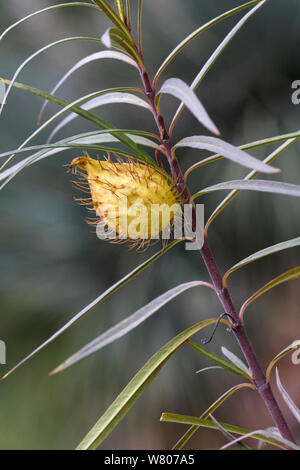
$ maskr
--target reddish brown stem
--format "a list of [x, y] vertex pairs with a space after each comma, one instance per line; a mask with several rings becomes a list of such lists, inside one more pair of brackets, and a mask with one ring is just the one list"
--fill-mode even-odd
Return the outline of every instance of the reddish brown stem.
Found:
[[[239, 344], [250, 369], [252, 379], [256, 389], [263, 400], [272, 418], [283, 438], [295, 442], [294, 438], [280, 409], [276, 401], [270, 386], [266, 379], [257, 359], [246, 333], [245, 327], [239, 318], [232, 301], [228, 290], [223, 284], [222, 278], [208, 243], [206, 236], [200, 252], [214, 286], [219, 299], [226, 313], [231, 322], [232, 330]], [[174, 180], [182, 197], [183, 204], [190, 200], [190, 193], [188, 188], [185, 183], [183, 175], [176, 158], [172, 153], [172, 144], [171, 139], [168, 133], [162, 116], [158, 110], [155, 100], [155, 92], [152, 88], [147, 71], [140, 68], [140, 73], [146, 95], [151, 106], [153, 115], [160, 133], [161, 142], [165, 149], [172, 174]], [[193, 210], [193, 217], [195, 221], [195, 207]]]

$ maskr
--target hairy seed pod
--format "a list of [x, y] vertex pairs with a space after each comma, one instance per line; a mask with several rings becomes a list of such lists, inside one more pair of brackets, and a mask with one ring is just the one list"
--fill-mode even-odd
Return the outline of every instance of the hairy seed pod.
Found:
[[102, 161], [93, 159], [88, 156], [81, 156], [74, 159], [71, 163], [70, 168], [78, 168], [85, 171], [82, 182], [77, 185], [81, 187], [84, 182], [88, 182], [88, 187], [91, 194], [91, 199], [80, 201], [92, 206], [102, 224], [108, 228], [109, 238], [114, 241], [131, 240], [142, 245], [148, 240], [160, 238], [161, 233], [169, 231], [174, 219], [181, 210], [179, 194], [174, 184], [166, 173], [159, 169], [128, 159], [124, 161], [118, 158], [116, 162], [110, 160]]

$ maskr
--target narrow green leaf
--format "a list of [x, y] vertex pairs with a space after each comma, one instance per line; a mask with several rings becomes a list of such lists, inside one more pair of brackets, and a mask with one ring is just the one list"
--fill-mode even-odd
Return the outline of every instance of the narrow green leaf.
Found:
[[106, 0], [93, 0], [113, 23], [117, 26], [118, 30], [119, 28], [131, 43], [132, 42], [132, 38], [129, 31], [127, 27], [122, 21], [121, 19], [114, 10], [109, 4]]
[[[195, 91], [199, 86], [203, 79], [211, 68], [217, 59], [222, 53], [226, 47], [231, 41], [237, 33], [257, 10], [268, 0], [263, 0], [246, 14], [242, 18], [232, 29], [226, 36], [213, 53], [204, 65], [192, 83], [191, 88]], [[169, 133], [172, 134], [173, 129], [184, 108], [184, 104], [181, 104], [177, 110], [173, 118], [170, 126]]]
[[242, 440], [247, 438], [252, 437], [258, 433], [268, 438], [272, 438], [276, 440], [277, 442], [282, 444], [284, 449], [289, 450], [300, 450], [300, 447], [295, 444], [295, 443], [284, 438], [279, 434], [279, 432], [264, 430], [256, 430], [236, 439], [230, 443], [225, 445], [220, 448], [220, 450], [224, 450], [235, 444], [239, 444]]
[[[104, 90], [102, 91], [100, 96], [93, 98], [82, 105], [81, 108], [85, 110], [89, 110], [103, 106], [109, 104], [129, 104], [141, 107], [151, 112], [151, 106], [144, 100], [134, 94], [116, 90], [124, 90], [139, 91], [135, 88], [119, 88]], [[76, 113], [70, 113], [54, 128], [49, 137], [48, 141], [51, 141], [52, 139], [57, 133], [60, 130], [78, 116]]]
[[234, 180], [230, 181], [224, 182], [205, 188], [192, 196], [192, 200], [204, 194], [220, 190], [230, 190], [234, 189], [267, 192], [271, 193], [287, 195], [296, 197], [300, 197], [300, 186], [298, 185], [268, 180], [254, 180], [256, 181], [248, 180]]
[[20, 24], [33, 17], [41, 13], [55, 9], [65, 7], [71, 7], [75, 6], [90, 7], [98, 9], [99, 8], [95, 5], [90, 3], [80, 2], [71, 2], [67, 3], [64, 3], [51, 6], [34, 12], [22, 18], [13, 24], [6, 28], [0, 36], [0, 41], [3, 39], [6, 34]]
[[285, 402], [288, 407], [300, 425], [300, 410], [296, 405], [286, 390], [283, 386], [280, 379], [278, 371], [278, 368], [276, 368], [276, 380], [277, 386], [281, 394], [281, 395]]
[[[248, 383], [243, 383], [235, 386], [231, 388], [219, 397], [205, 412], [201, 414], [200, 419], [205, 420], [218, 408], [235, 392], [244, 388], [251, 388], [253, 391], [254, 389], [253, 385]], [[188, 430], [177, 442], [173, 447], [173, 450], [181, 450], [187, 443], [200, 427], [197, 425], [192, 425]]]
[[[18, 150], [12, 150], [15, 154], [30, 150], [43, 149], [21, 160], [21, 161], [0, 173], [0, 181], [5, 180], [3, 184], [0, 187], [2, 189], [19, 173], [24, 169], [33, 164], [43, 159], [58, 153], [74, 148], [82, 150], [82, 148], [86, 149], [99, 150], [105, 152], [110, 152], [137, 160], [141, 160], [133, 154], [122, 149], [115, 148], [108, 146], [92, 145], [93, 143], [102, 142], [118, 142], [118, 140], [109, 134], [105, 133], [99, 136], [100, 132], [89, 133], [94, 134], [87, 137], [79, 138], [75, 138], [76, 136], [60, 141], [52, 145], [51, 144], [38, 146], [28, 147]], [[145, 145], [153, 148], [157, 148], [157, 144], [142, 136], [137, 136], [129, 134], [133, 141], [141, 145]], [[0, 156], [10, 155], [12, 152], [4, 152]], [[151, 164], [152, 167], [156, 168], [154, 164]]]
[[233, 353], [227, 349], [228, 348], [222, 346], [221, 350], [222, 350], [223, 355], [233, 363], [237, 368], [245, 373], [249, 380], [251, 380], [250, 372], [249, 368], [245, 365], [243, 361]]
[[255, 253], [245, 258], [236, 264], [228, 270], [225, 274], [223, 278], [224, 285], [226, 285], [228, 277], [235, 271], [246, 265], [264, 257], [287, 249], [295, 247], [300, 245], [300, 237], [298, 237], [293, 239], [289, 240], [270, 246]]
[[213, 285], [206, 282], [196, 281], [185, 283], [171, 289], [153, 300], [139, 309], [134, 313], [106, 331], [87, 344], [57, 367], [49, 374], [53, 375], [62, 371], [68, 367], [78, 362], [84, 358], [100, 350], [107, 345], [113, 342], [127, 334], [138, 326], [173, 299], [185, 291], [194, 287], [205, 286], [214, 289]]
[[[136, 62], [126, 54], [116, 51], [106, 51], [106, 50], [91, 54], [78, 61], [74, 66], [69, 69], [57, 83], [50, 93], [54, 94], [71, 75], [80, 68], [87, 64], [96, 60], [111, 59], [122, 61], [135, 67], [137, 67]], [[47, 99], [43, 104], [41, 110], [39, 114], [38, 122], [40, 123], [42, 118], [43, 113], [47, 105]]]
[[[128, 39], [124, 33], [118, 29], [114, 28], [109, 28], [106, 32], [104, 36], [105, 37], [106, 37], [120, 45], [123, 50], [125, 50], [137, 63], [143, 69], [144, 69], [144, 65], [138, 52], [135, 45], [132, 45], [132, 42], [128, 41]], [[108, 40], [104, 41], [102, 36], [102, 40], [106, 45], [108, 47], [112, 47], [112, 43]]]
[[280, 170], [269, 165], [264, 163], [240, 149], [218, 138], [206, 136], [191, 136], [183, 139], [174, 146], [175, 149], [179, 147], [188, 147], [200, 149], [204, 149], [215, 153], [217, 152], [221, 154], [226, 158], [245, 167], [261, 172], [268, 173], [276, 173]]
[[[206, 236], [208, 229], [212, 222], [239, 193], [239, 190], [233, 190], [230, 194], [226, 196], [224, 200], [220, 203], [209, 218], [206, 224], [205, 229]], [[270, 163], [292, 144], [296, 141], [296, 138], [290, 139], [284, 143], [267, 157], [264, 161], [265, 165]], [[256, 171], [252, 171], [243, 179], [248, 180], [253, 179], [260, 173]]]
[[[273, 137], [252, 142], [238, 146], [239, 149], [244, 150], [248, 150], [283, 141], [286, 141], [282, 146], [277, 149], [262, 162], [269, 163], [275, 159], [282, 151], [294, 142], [300, 137], [300, 133], [298, 130], [297, 132], [275, 136]], [[206, 164], [220, 160], [224, 158], [222, 155], [216, 154], [200, 161], [194, 164], [186, 170], [185, 175], [186, 180], [191, 172], [201, 167]], [[247, 175], [245, 179], [251, 179], [252, 172]], [[255, 177], [256, 175], [259, 173], [255, 173]]]
[[[212, 429], [218, 429], [217, 425], [210, 420], [198, 418], [196, 417], [170, 413], [163, 413], [161, 417], [161, 422], [169, 422], [183, 424], [191, 425], [195, 425], [201, 427]], [[274, 438], [267, 437], [259, 432], [255, 432], [255, 434], [248, 430], [243, 428], [225, 423], [222, 422], [221, 424], [226, 430], [235, 434], [242, 435], [249, 435], [251, 432], [251, 437], [257, 440], [261, 440], [265, 442], [276, 446], [286, 450], [287, 446], [278, 441]]]
[[[55, 96], [35, 88], [15, 82], [13, 86], [48, 100], [63, 107], [63, 110], [58, 113], [45, 123], [22, 144], [21, 149], [36, 135], [58, 117], [69, 109], [84, 118], [92, 122], [102, 129], [112, 129], [116, 127], [91, 113], [82, 109], [81, 107], [74, 104], [75, 103], [79, 104], [88, 98], [97, 95], [93, 93], [71, 103], [64, 99], [59, 98]], [[153, 164], [154, 160], [141, 147], [136, 144], [126, 135], [117, 133], [113, 134], [118, 138], [118, 140], [132, 150], [143, 160]], [[10, 83], [10, 81], [0, 77], [0, 81], [4, 83]]]
[[199, 122], [209, 130], [217, 135], [221, 134], [220, 133], [208, 114], [204, 107], [194, 92], [185, 82], [180, 79], [176, 78], [172, 78], [165, 81], [157, 95], [158, 100], [161, 94], [169, 94], [177, 98], [182, 101]]
[[6, 373], [2, 378], [2, 380], [6, 378], [10, 375], [19, 367], [35, 355], [74, 324], [97, 305], [104, 301], [113, 294], [148, 267], [159, 258], [178, 243], [184, 240], [175, 240], [161, 250], [150, 258], [141, 264], [136, 268], [117, 282], [94, 300], [73, 317], [62, 327], [49, 338], [38, 347], [15, 366]]
[[239, 314], [241, 319], [243, 320], [243, 316], [246, 309], [252, 302], [258, 298], [263, 294], [273, 288], [283, 283], [300, 277], [300, 266], [298, 266], [288, 271], [273, 279], [266, 284], [260, 289], [253, 294], [250, 298], [245, 301], [240, 310]]
[[140, 53], [142, 53], [142, 14], [143, 0], [138, 0], [138, 41]]
[[126, 0], [126, 4], [127, 14], [126, 23], [129, 29], [130, 31], [132, 26], [131, 23], [131, 9], [130, 0]]
[[294, 342], [284, 349], [279, 353], [275, 356], [269, 364], [266, 373], [266, 378], [268, 382], [270, 379], [271, 372], [276, 363], [283, 357], [291, 352], [299, 349], [300, 347], [300, 340], [295, 340]]
[[261, 0], [255, 0], [246, 3], [228, 11], [216, 17], [205, 24], [198, 28], [177, 45], [175, 49], [170, 53], [159, 68], [154, 78], [153, 84], [153, 88], [155, 88], [157, 80], [165, 69], [176, 56], [180, 52], [190, 43], [202, 33], [219, 22], [244, 9], [252, 6], [258, 3]]
[[222, 368], [245, 378], [246, 378], [251, 381], [251, 378], [249, 374], [249, 370], [245, 370], [245, 367], [242, 368], [238, 366], [213, 353], [195, 343], [191, 341], [188, 341], [187, 344], [188, 344], [196, 351], [201, 355], [211, 362], [216, 364]]
[[121, 19], [124, 24], [126, 20], [126, 16], [123, 0], [115, 0], [115, 4], [118, 11]]
[[42, 53], [57, 45], [64, 44], [71, 41], [85, 40], [90, 41], [101, 43], [101, 39], [90, 37], [69, 37], [71, 38], [66, 38], [56, 41], [45, 46], [41, 48], [29, 57], [19, 66], [10, 82], [3, 99], [0, 109], [0, 116], [7, 101], [8, 96], [17, 78], [26, 65], [32, 61], [36, 57]]
[[216, 322], [216, 319], [208, 319], [190, 327], [175, 337], [152, 356], [133, 378], [114, 401], [81, 442], [77, 448], [79, 450], [89, 450], [96, 449], [106, 438], [123, 418], [139, 397], [169, 359], [185, 342], [188, 339], [202, 329]]

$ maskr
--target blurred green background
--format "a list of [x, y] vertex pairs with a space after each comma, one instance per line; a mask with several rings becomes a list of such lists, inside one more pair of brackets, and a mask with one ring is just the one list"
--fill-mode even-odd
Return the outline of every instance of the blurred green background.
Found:
[[[198, 252], [187, 252], [179, 245], [110, 299], [96, 308], [70, 330], [0, 385], [0, 449], [62, 449], [73, 448], [137, 371], [156, 350], [182, 330], [200, 320], [222, 313], [217, 300], [209, 290], [201, 288], [184, 293], [129, 335], [60, 374], [49, 378], [48, 372], [98, 334], [122, 319], [156, 296], [182, 282], [208, 278]], [[155, 247], [142, 254], [98, 240], [84, 220], [87, 212], [73, 201], [77, 195], [65, 166], [78, 152], [71, 151], [56, 155], [24, 170], [1, 192], [1, 246], [0, 259], [1, 281], [1, 338], [7, 344], [7, 366], [1, 366], [2, 374], [31, 351], [104, 290], [156, 251]], [[291, 103], [291, 82], [300, 78], [300, 5], [298, 0], [270, 0], [241, 30], [203, 81], [197, 93], [222, 132], [222, 138], [236, 145], [300, 129], [300, 108]], [[195, 371], [209, 364], [186, 345], [171, 359], [120, 425], [102, 445], [102, 449], [169, 449], [186, 428], [158, 422], [161, 412], [166, 411], [198, 415], [225, 390], [238, 382], [238, 378], [219, 370], [211, 370], [196, 376]], [[210, 241], [222, 271], [246, 256], [264, 247], [299, 235], [299, 203], [297, 199], [246, 192], [237, 198], [214, 223], [210, 230]], [[194, 0], [145, 0], [143, 19], [145, 60], [151, 76], [177, 43], [200, 25], [221, 13], [242, 3], [234, 0], [211, 0], [205, 3]], [[18, 65], [34, 51], [51, 42], [65, 37], [85, 35], [100, 37], [109, 25], [103, 14], [87, 8], [65, 8], [40, 15], [17, 27], [0, 44], [1, 77], [11, 78]], [[299, 282], [295, 281], [276, 288], [251, 306], [246, 315], [248, 331], [263, 366], [279, 351], [299, 337]], [[50, 49], [25, 68], [18, 81], [49, 91], [60, 77], [79, 59], [100, 49], [95, 42], [78, 41]], [[56, 94], [70, 100], [93, 91], [116, 86], [140, 86], [136, 72], [125, 64], [107, 60], [90, 64], [74, 74]], [[42, 101], [19, 90], [12, 90], [0, 122], [2, 152], [18, 147], [34, 129]], [[163, 78], [178, 77], [190, 83], [218, 44], [244, 13], [242, 12], [214, 27], [197, 39], [179, 55], [166, 71]], [[229, 285], [237, 306], [271, 278], [299, 264], [299, 248], [264, 259], [234, 274]], [[271, 422], [260, 399], [247, 389], [232, 397], [216, 414], [217, 419], [253, 429], [269, 426]], [[119, 128], [155, 129], [152, 117], [136, 107], [110, 105], [95, 112]], [[195, 172], [190, 180], [193, 190], [224, 180], [244, 177], [246, 171], [227, 161], [220, 161]], [[1, 30], [31, 12], [58, 2], [43, 0], [0, 0]], [[276, 161], [282, 170], [277, 179], [299, 184], [299, 144], [294, 144]], [[293, 365], [288, 356], [280, 364], [281, 378], [296, 403], [300, 403], [300, 366]], [[186, 110], [175, 128], [174, 142], [187, 135], [201, 134], [204, 130]], [[214, 431], [199, 431], [190, 444], [190, 448], [211, 448], [224, 443], [224, 438]], [[208, 349], [218, 353], [222, 345], [240, 355], [236, 341], [221, 326]], [[78, 117], [57, 138], [96, 129]], [[184, 168], [204, 157], [205, 153], [193, 150], [179, 150], [177, 154]], [[225, 195], [217, 192], [204, 198], [206, 217]], [[162, 101], [162, 111], [170, 119], [179, 102], [166, 96]], [[299, 427], [281, 402], [295, 435], [300, 435]], [[253, 153], [261, 158], [275, 149], [273, 145]], [[48, 134], [43, 132], [35, 143], [44, 143]], [[49, 105], [46, 116], [58, 108]]]

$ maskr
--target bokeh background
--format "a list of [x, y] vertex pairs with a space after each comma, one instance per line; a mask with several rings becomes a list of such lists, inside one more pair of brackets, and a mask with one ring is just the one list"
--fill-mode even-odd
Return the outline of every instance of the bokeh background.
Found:
[[[200, 255], [195, 252], [187, 252], [179, 245], [104, 303], [97, 307], [71, 329], [0, 385], [0, 449], [67, 449], [75, 446], [136, 372], [156, 350], [181, 331], [196, 322], [221, 313], [218, 301], [210, 291], [200, 288], [184, 293], [126, 337], [56, 376], [48, 376], [49, 371], [90, 340], [158, 295], [180, 283], [195, 279], [208, 280]], [[98, 240], [84, 221], [86, 210], [73, 202], [78, 193], [73, 187], [65, 166], [78, 153], [70, 151], [54, 156], [26, 169], [1, 192], [0, 268], [1, 272], [1, 339], [7, 343], [7, 366], [1, 365], [2, 374], [31, 351], [104, 290], [156, 251], [158, 247], [139, 253]], [[297, 130], [300, 126], [300, 108], [291, 103], [291, 82], [300, 78], [300, 5], [298, 0], [270, 0], [241, 30], [203, 81], [197, 93], [222, 132], [223, 139], [237, 145], [266, 137]], [[158, 422], [162, 411], [199, 415], [225, 390], [238, 382], [238, 378], [218, 369], [195, 375], [196, 370], [210, 365], [186, 345], [171, 359], [120, 425], [102, 445], [103, 449], [169, 449], [186, 428]], [[244, 192], [216, 220], [210, 230], [210, 240], [222, 272], [245, 256], [270, 245], [299, 235], [299, 201], [292, 198]], [[221, 13], [242, 3], [234, 0], [212, 0], [208, 2], [193, 0], [144, 0], [144, 59], [152, 75], [176, 44], [200, 25]], [[7, 35], [0, 45], [1, 76], [11, 78], [18, 65], [34, 51], [51, 42], [66, 37], [84, 35], [99, 37], [109, 25], [103, 14], [87, 8], [64, 8], [40, 15], [24, 23]], [[299, 281], [293, 281], [277, 288], [250, 306], [246, 318], [248, 331], [263, 366], [279, 351], [299, 337]], [[78, 41], [50, 49], [25, 68], [18, 81], [49, 91], [56, 82], [77, 60], [100, 49], [97, 43]], [[125, 64], [107, 60], [92, 63], [74, 74], [59, 91], [58, 95], [71, 100], [93, 91], [115, 86], [132, 86], [140, 84], [136, 72]], [[42, 101], [19, 90], [12, 90], [0, 122], [1, 152], [18, 147], [34, 129]], [[234, 274], [229, 284], [237, 306], [271, 278], [299, 264], [299, 247], [266, 258]], [[244, 13], [240, 13], [209, 30], [187, 47], [166, 70], [163, 78], [178, 77], [190, 83], [218, 44]], [[272, 425], [263, 404], [251, 391], [244, 390], [231, 398], [215, 415], [220, 420], [252, 429]], [[111, 105], [97, 111], [100, 116], [121, 128], [155, 130], [151, 115], [135, 107]], [[244, 177], [246, 171], [227, 161], [220, 161], [195, 172], [190, 181], [194, 190], [220, 181]], [[0, 0], [1, 30], [31, 12], [59, 2], [44, 0]], [[276, 178], [299, 184], [299, 146], [296, 142], [276, 161], [283, 171]], [[280, 364], [280, 377], [296, 403], [300, 404], [300, 366], [295, 366], [287, 356]], [[195, 449], [213, 448], [224, 443], [224, 438], [214, 431], [198, 431], [188, 447]], [[186, 135], [202, 134], [203, 129], [186, 110], [176, 126], [175, 141]], [[222, 344], [240, 356], [236, 342], [224, 327], [220, 327], [209, 349], [219, 354]], [[59, 137], [96, 129], [79, 117], [61, 132]], [[206, 153], [193, 150], [181, 150], [178, 155], [184, 168], [204, 157]], [[204, 197], [206, 217], [225, 195], [219, 192]], [[163, 97], [162, 110], [169, 120], [178, 103], [170, 97]], [[295, 434], [300, 438], [300, 429], [284, 404], [280, 401]], [[276, 147], [272, 145], [252, 153], [262, 158]], [[44, 143], [48, 134], [43, 132], [35, 143]], [[47, 117], [57, 109], [53, 106], [48, 106]]]

